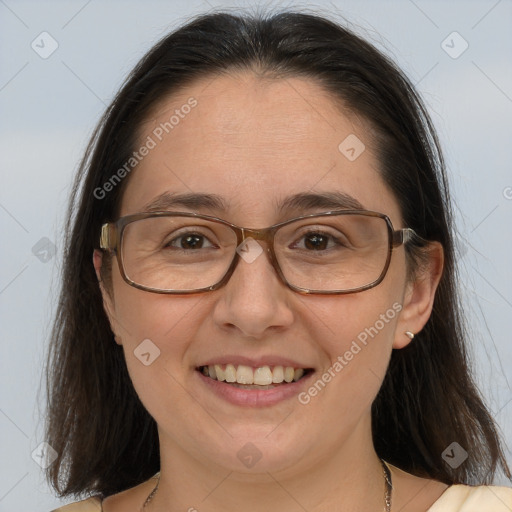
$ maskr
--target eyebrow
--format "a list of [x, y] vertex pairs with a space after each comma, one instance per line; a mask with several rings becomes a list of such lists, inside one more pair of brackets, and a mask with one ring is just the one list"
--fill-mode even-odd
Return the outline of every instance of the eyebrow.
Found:
[[312, 193], [299, 193], [285, 198], [277, 207], [278, 212], [282, 213], [289, 210], [295, 210], [306, 211], [320, 209], [330, 209], [328, 210], [346, 209], [365, 210], [364, 206], [355, 198], [345, 193], [337, 191], [332, 192]]
[[[313, 192], [299, 193], [287, 197], [280, 201], [275, 201], [274, 206], [279, 214], [289, 213], [291, 211], [298, 211], [305, 213], [314, 210], [329, 210], [346, 209], [365, 210], [364, 206], [355, 198], [343, 192], [336, 191], [332, 192], [311, 193]], [[187, 193], [181, 194], [165, 192], [149, 202], [144, 206], [142, 211], [146, 212], [165, 211], [178, 207], [186, 208], [192, 210], [206, 209], [207, 210], [213, 210], [226, 214], [229, 210], [229, 204], [220, 196], [215, 194], [199, 193]]]

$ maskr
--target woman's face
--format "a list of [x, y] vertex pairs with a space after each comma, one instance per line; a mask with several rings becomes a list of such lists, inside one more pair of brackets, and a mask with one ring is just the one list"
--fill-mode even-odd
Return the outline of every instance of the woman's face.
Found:
[[[403, 305], [409, 295], [404, 247], [395, 248], [387, 275], [381, 284], [363, 292], [344, 295], [299, 295], [279, 280], [264, 250], [251, 263], [241, 260], [227, 285], [215, 291], [189, 295], [164, 295], [139, 290], [124, 283], [115, 260], [113, 264], [113, 300], [104, 295], [113, 329], [124, 350], [128, 370], [142, 402], [158, 424], [163, 459], [167, 452], [179, 460], [193, 460], [204, 467], [241, 471], [297, 471], [310, 469], [327, 455], [360, 450], [370, 439], [370, 407], [382, 383], [392, 349], [405, 345], [405, 332], [421, 326], [404, 324]], [[242, 227], [263, 228], [300, 215], [339, 209], [331, 207], [278, 211], [278, 206], [292, 195], [340, 192], [369, 209], [389, 215], [395, 229], [404, 227], [396, 200], [381, 178], [378, 163], [372, 150], [368, 127], [355, 116], [343, 115], [330, 98], [315, 82], [299, 78], [264, 80], [248, 72], [200, 81], [162, 102], [140, 131], [140, 146], [153, 145], [131, 173], [122, 201], [121, 216], [140, 212], [163, 194], [213, 194], [221, 197], [227, 208], [224, 212], [204, 206], [173, 206], [174, 211], [196, 212], [216, 216]], [[243, 389], [205, 377], [197, 368], [214, 363], [255, 368], [279, 366], [312, 369], [303, 379], [268, 390]]]

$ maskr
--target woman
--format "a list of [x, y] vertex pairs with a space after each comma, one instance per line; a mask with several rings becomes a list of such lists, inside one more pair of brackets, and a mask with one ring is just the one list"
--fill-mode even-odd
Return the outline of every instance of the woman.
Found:
[[296, 13], [251, 17], [220, 13], [199, 17], [163, 39], [139, 63], [104, 116], [84, 158], [72, 198], [62, 296], [50, 354], [48, 442], [58, 454], [47, 475], [60, 496], [88, 494], [91, 498], [58, 510], [151, 511], [287, 510], [442, 511], [467, 510], [505, 511], [512, 509], [512, 489], [489, 486], [497, 469], [511, 477], [494, 424], [470, 376], [457, 297], [450, 207], [442, 156], [425, 108], [407, 79], [386, 57], [348, 30], [320, 17]]

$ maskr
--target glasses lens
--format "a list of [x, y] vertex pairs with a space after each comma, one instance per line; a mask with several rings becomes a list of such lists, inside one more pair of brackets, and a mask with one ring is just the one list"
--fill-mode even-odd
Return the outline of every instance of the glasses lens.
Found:
[[128, 224], [124, 228], [121, 252], [124, 271], [129, 280], [137, 284], [153, 289], [182, 291], [206, 288], [220, 281], [232, 261], [236, 248], [236, 233], [230, 228], [222, 224], [198, 218], [173, 216], [169, 217], [162, 216], [138, 220]]
[[383, 218], [356, 214], [348, 214], [304, 219], [283, 226], [276, 234], [275, 243], [276, 256], [284, 276], [289, 283], [297, 287], [321, 291], [348, 291], [368, 285], [379, 279], [385, 268], [389, 257], [389, 231], [387, 223]]

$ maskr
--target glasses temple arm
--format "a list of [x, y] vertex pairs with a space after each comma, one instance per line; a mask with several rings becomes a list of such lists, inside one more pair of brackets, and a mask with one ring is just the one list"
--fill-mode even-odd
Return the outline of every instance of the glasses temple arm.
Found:
[[106, 250], [110, 251], [116, 249], [116, 242], [115, 225], [111, 223], [106, 223], [101, 226], [100, 244], [100, 248]]
[[393, 246], [397, 246], [408, 243], [415, 238], [420, 238], [412, 228], [402, 228], [404, 229], [397, 230], [393, 232]]

